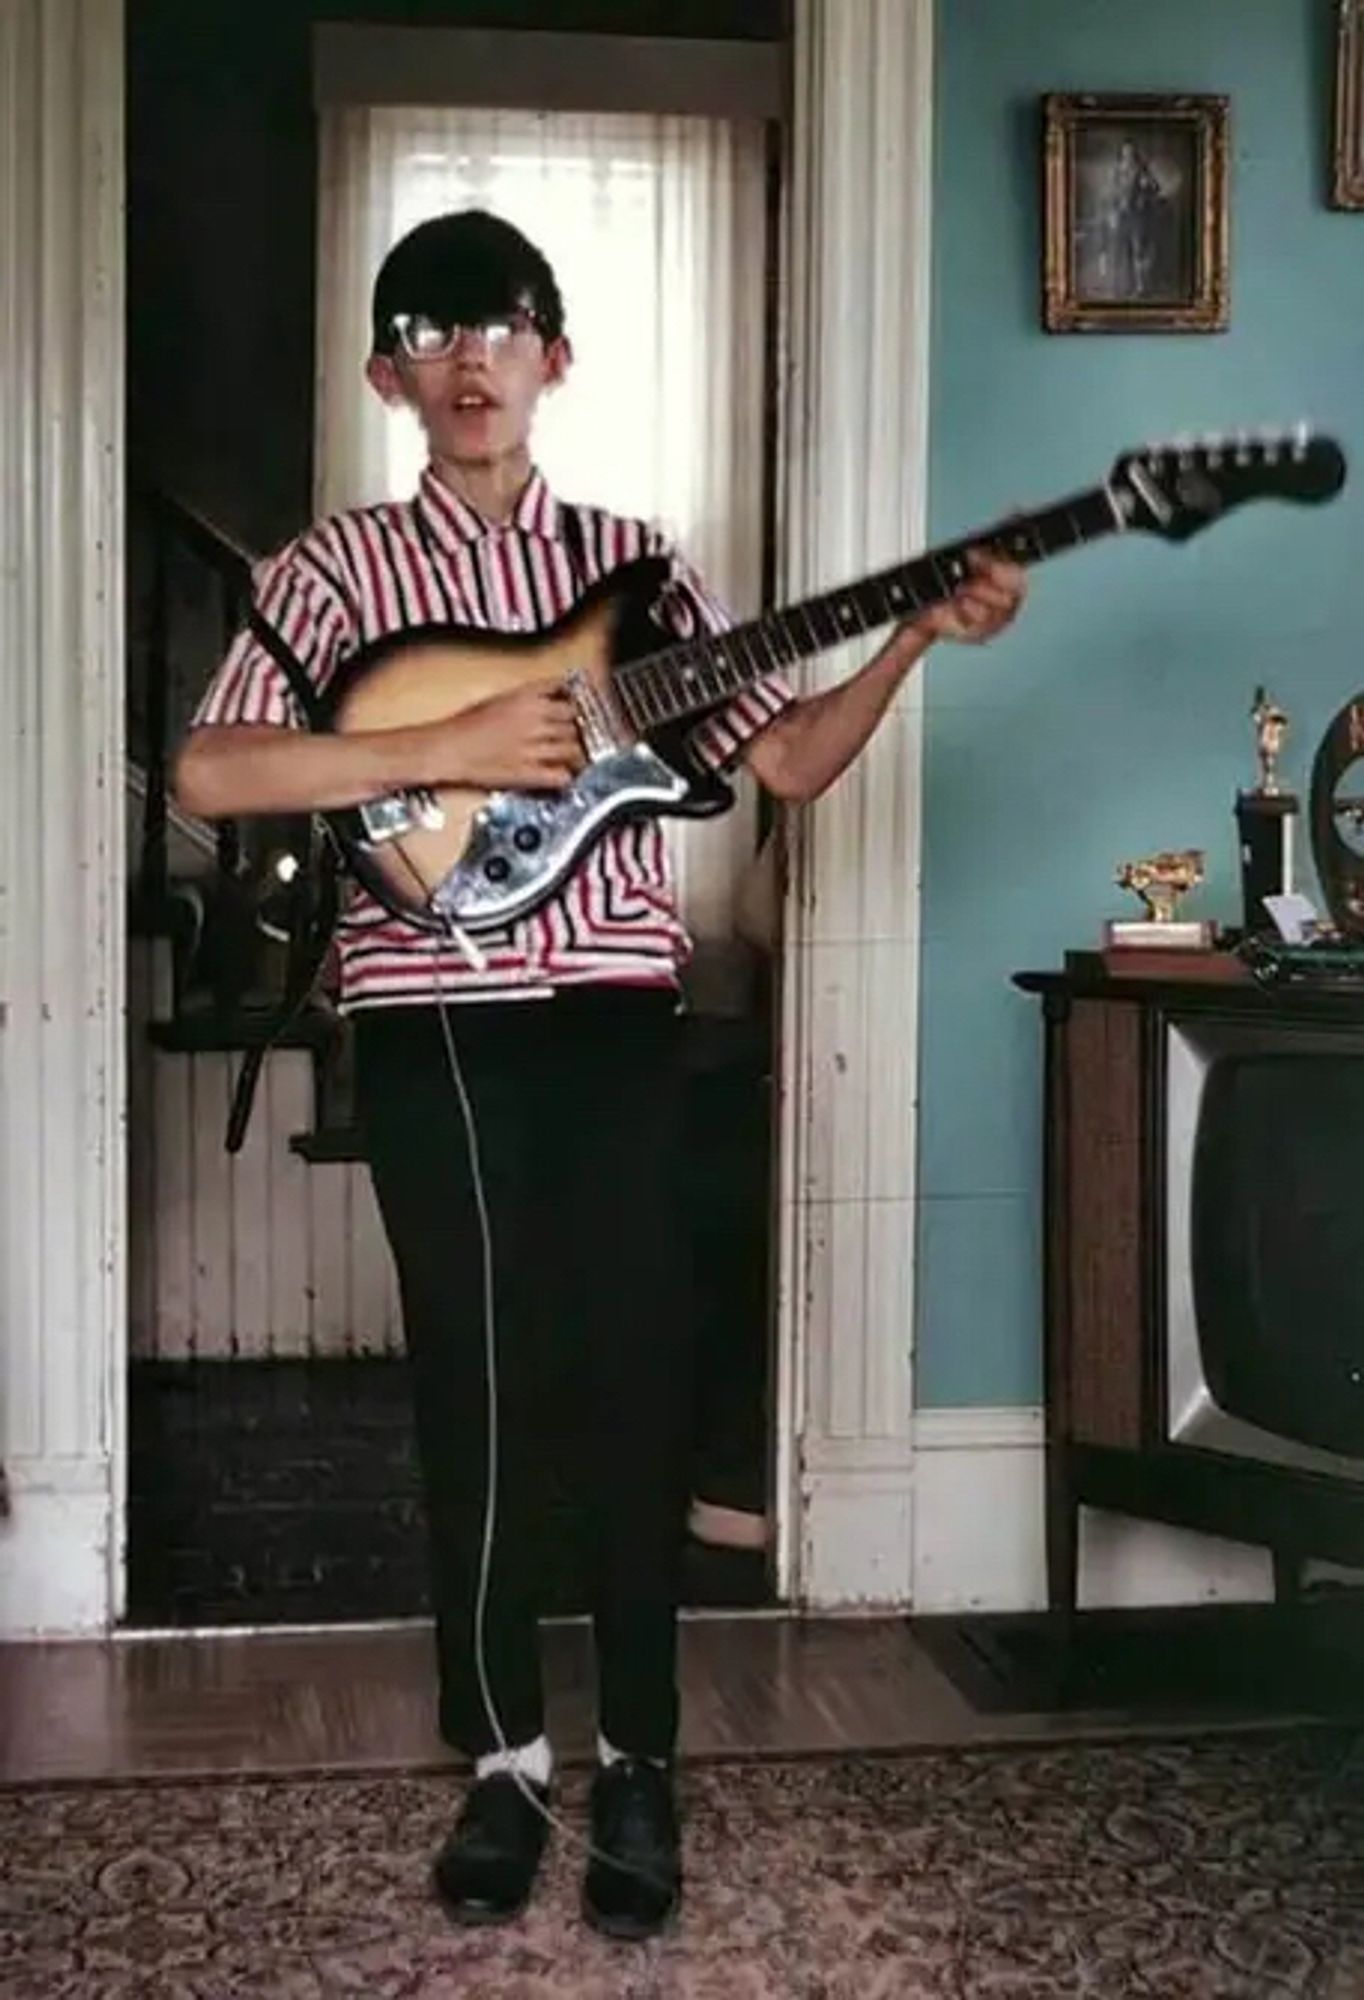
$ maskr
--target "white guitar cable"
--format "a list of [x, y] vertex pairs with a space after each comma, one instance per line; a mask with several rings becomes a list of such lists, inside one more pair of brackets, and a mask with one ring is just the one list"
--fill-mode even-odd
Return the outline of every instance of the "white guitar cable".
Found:
[[[487, 1473], [479, 1573], [474, 1616], [474, 1659], [484, 1713], [500, 1754], [510, 1760], [512, 1752], [491, 1688], [486, 1659], [486, 1615], [496, 1534], [500, 1420], [496, 1355], [496, 1295], [491, 1218], [482, 1168], [475, 1113], [449, 1018], [450, 996], [441, 976], [439, 940], [433, 952], [433, 981], [447, 1062], [458, 1100], [464, 1126], [481, 1246], [483, 1315], [485, 1338]], [[607, 1853], [543, 1803], [513, 1760], [507, 1770], [524, 1798], [551, 1828], [591, 1857], [667, 1893], [672, 1885], [647, 1870]], [[487, 964], [481, 951], [463, 931], [447, 918], [447, 929], [453, 942], [479, 970]]]

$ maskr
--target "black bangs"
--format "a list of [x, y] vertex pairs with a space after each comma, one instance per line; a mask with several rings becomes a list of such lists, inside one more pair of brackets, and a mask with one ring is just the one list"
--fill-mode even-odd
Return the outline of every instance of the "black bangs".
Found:
[[392, 322], [395, 315], [420, 314], [445, 323], [475, 323], [521, 311], [531, 314], [547, 340], [563, 332], [563, 305], [552, 270], [540, 251], [516, 227], [484, 211], [471, 210], [438, 217], [416, 227], [389, 252], [376, 279], [373, 298], [373, 340], [376, 351], [391, 351], [394, 344]]

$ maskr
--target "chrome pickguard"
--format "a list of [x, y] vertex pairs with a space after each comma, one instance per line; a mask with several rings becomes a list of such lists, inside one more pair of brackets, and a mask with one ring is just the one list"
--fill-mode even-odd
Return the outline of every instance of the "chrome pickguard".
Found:
[[633, 811], [660, 812], [679, 805], [688, 796], [689, 784], [644, 742], [598, 754], [567, 789], [552, 793], [493, 793], [476, 817], [463, 856], [430, 896], [431, 909], [439, 918], [472, 932], [504, 926], [538, 905], [568, 874], [606, 822]]

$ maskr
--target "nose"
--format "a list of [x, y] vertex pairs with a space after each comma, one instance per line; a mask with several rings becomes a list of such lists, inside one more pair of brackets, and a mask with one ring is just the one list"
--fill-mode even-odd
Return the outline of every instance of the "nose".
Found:
[[451, 328], [452, 352], [457, 355], [470, 354], [486, 357], [492, 346], [485, 326], [456, 324]]

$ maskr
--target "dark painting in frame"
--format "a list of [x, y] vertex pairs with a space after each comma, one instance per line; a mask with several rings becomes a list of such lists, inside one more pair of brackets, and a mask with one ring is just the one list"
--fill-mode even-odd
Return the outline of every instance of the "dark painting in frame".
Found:
[[1053, 332], [1221, 332], [1229, 318], [1228, 99], [1224, 96], [1174, 94], [1112, 95], [1051, 93], [1044, 100], [1044, 326]]
[[1338, 208], [1364, 210], [1364, 0], [1340, 0], [1337, 46], [1332, 200]]

